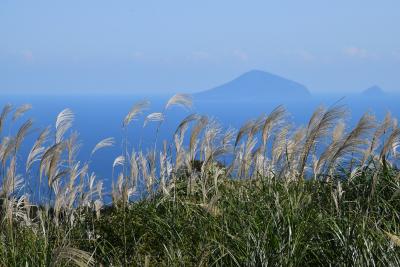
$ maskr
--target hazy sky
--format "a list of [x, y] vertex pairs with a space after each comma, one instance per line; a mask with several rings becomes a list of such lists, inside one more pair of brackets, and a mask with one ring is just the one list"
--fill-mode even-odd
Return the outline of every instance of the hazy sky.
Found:
[[24, 91], [37, 92], [69, 92], [79, 90], [89, 91], [160, 92], [184, 91], [191, 92], [206, 89], [227, 81], [248, 70], [261, 69], [295, 80], [307, 86], [312, 92], [333, 91], [360, 91], [376, 83], [388, 91], [400, 91], [400, 0], [300, 0], [253, 1], [217, 0], [185, 0], [133, 1], [71, 0], [65, 1], [45, 0], [0, 0], [0, 92]]

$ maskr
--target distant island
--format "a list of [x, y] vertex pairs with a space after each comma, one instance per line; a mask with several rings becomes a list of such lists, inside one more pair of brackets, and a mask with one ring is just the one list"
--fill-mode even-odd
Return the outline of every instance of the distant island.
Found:
[[371, 87], [370, 87], [364, 90], [362, 93], [363, 96], [372, 97], [380, 97], [385, 95], [385, 94], [384, 90], [380, 87], [376, 85]]
[[202, 100], [211, 100], [215, 101], [226, 100], [270, 100], [294, 98], [306, 98], [310, 96], [308, 89], [303, 85], [294, 81], [263, 71], [257, 70], [252, 70], [241, 75], [231, 81], [211, 89], [194, 94], [194, 98]]

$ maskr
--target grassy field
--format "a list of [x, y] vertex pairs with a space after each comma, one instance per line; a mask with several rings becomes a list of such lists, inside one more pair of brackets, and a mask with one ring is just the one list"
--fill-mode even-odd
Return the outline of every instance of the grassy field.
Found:
[[[162, 112], [143, 114], [149, 103], [141, 102], [134, 105], [123, 121], [122, 131], [126, 133], [130, 123], [158, 123], [154, 150], [136, 151], [129, 145], [129, 136], [125, 135], [120, 156], [114, 160], [112, 189], [108, 192], [91, 168], [89, 160], [83, 163], [77, 160], [77, 135], [70, 132], [74, 116], [68, 108], [57, 116], [55, 129], [47, 128], [40, 133], [29, 155], [20, 155], [19, 148], [33, 125], [29, 119], [20, 127], [15, 136], [3, 136], [0, 146], [1, 178], [0, 266], [248, 266], [400, 266], [400, 172], [397, 167], [400, 132], [396, 121], [388, 114], [381, 123], [366, 113], [353, 128], [345, 127], [347, 110], [342, 106], [317, 109], [305, 127], [295, 127], [288, 121], [286, 112], [282, 107], [247, 123], [237, 131], [223, 128], [216, 122], [198, 114], [192, 114], [178, 124], [171, 144], [164, 142], [161, 148], [157, 139], [159, 129], [166, 119], [169, 108], [176, 105], [190, 108], [191, 100], [188, 96], [179, 94], [170, 99]], [[19, 120], [31, 106], [25, 105], [14, 110], [9, 106], [5, 107], [0, 116], [0, 131], [5, 123]], [[28, 178], [36, 175], [38, 188], [48, 188], [37, 193], [41, 203], [34, 203], [24, 189]], [[116, 143], [112, 137], [99, 141], [92, 153]], [[223, 156], [232, 158], [228, 165], [220, 163]], [[112, 203], [104, 203], [107, 195], [111, 195]], [[138, 201], [131, 201], [138, 194], [142, 195]]]

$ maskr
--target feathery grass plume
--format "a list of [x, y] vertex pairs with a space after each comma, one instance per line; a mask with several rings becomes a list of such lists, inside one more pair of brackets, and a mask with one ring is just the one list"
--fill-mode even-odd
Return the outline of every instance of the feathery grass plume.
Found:
[[22, 142], [28, 133], [31, 128], [33, 124], [31, 118], [24, 123], [22, 125], [19, 129], [17, 135], [16, 134], [15, 145], [15, 150], [16, 152], [19, 148]]
[[33, 108], [31, 104], [24, 104], [22, 105], [16, 109], [16, 110], [13, 115], [12, 119], [13, 123], [15, 121], [22, 116], [28, 111]]
[[48, 184], [51, 184], [55, 168], [57, 167], [58, 160], [60, 159], [61, 154], [65, 147], [65, 142], [60, 142], [62, 143], [57, 143], [50, 147], [46, 150], [41, 158], [41, 159], [39, 167], [39, 176], [40, 184], [44, 173], [48, 178]]
[[2, 162], [2, 166], [4, 170], [5, 169], [7, 160], [10, 155], [11, 155], [14, 150], [15, 152], [15, 138], [13, 137], [4, 137], [2, 140], [2, 146], [0, 150], [0, 158]]
[[177, 105], [181, 106], [187, 109], [191, 109], [192, 105], [193, 105], [192, 98], [190, 95], [186, 94], [176, 94], [170, 98], [165, 106], [165, 110], [166, 110], [172, 106]]
[[71, 166], [75, 160], [81, 146], [81, 144], [78, 139], [79, 135], [78, 133], [74, 131], [65, 142], [66, 146], [68, 161], [69, 165]]
[[336, 165], [337, 161], [344, 157], [347, 153], [352, 153], [352, 154], [361, 152], [361, 146], [367, 144], [367, 142], [364, 138], [375, 126], [375, 118], [368, 114], [364, 114], [359, 121], [353, 130], [346, 136], [342, 140], [335, 149], [333, 149], [327, 157], [329, 161], [327, 172], [329, 172]]
[[69, 173], [70, 175], [70, 170], [68, 169], [64, 169], [66, 170], [56, 170], [56, 173], [54, 174], [54, 178], [50, 179], [49, 183], [49, 187], [52, 187], [54, 183], [61, 179], [62, 177], [66, 177]]
[[84, 166], [81, 170], [79, 167], [80, 167], [80, 163], [79, 161], [75, 163], [70, 165], [69, 168], [65, 174], [69, 174], [69, 181], [68, 186], [70, 191], [72, 191], [74, 187], [76, 179], [80, 176], [81, 172], [85, 172], [85, 168]]
[[114, 168], [119, 165], [123, 166], [125, 163], [125, 157], [122, 155], [121, 155], [116, 158], [115, 159], [113, 163], [113, 168]]
[[229, 146], [231, 142], [232, 142], [234, 137], [236, 133], [236, 130], [232, 128], [228, 128], [225, 132], [223, 137], [222, 140], [222, 145]]
[[140, 115], [141, 115], [143, 111], [149, 107], [150, 103], [149, 101], [145, 100], [146, 101], [142, 101], [135, 103], [124, 119], [123, 123], [123, 127], [127, 127], [129, 125], [131, 121], [135, 119]]
[[193, 128], [190, 136], [189, 149], [190, 159], [189, 159], [191, 164], [194, 161], [196, 153], [198, 141], [198, 137], [201, 132], [206, 126], [208, 122], [208, 118], [206, 116], [202, 116]]
[[146, 157], [146, 161], [142, 157], [141, 162], [142, 169], [149, 169], [144, 172], [142, 173], [147, 175], [143, 175], [148, 193], [152, 193], [153, 191], [153, 186], [155, 182], [156, 168], [156, 155], [154, 150], [150, 150], [152, 151], [149, 151]]
[[198, 120], [202, 117], [201, 116], [195, 113], [193, 113], [184, 118], [179, 124], [175, 131], [174, 135], [175, 135], [179, 132], [181, 134], [183, 128], [185, 128], [189, 123], [193, 121]]
[[237, 134], [234, 146], [237, 147], [237, 146], [242, 138], [251, 131], [255, 124], [255, 120], [249, 120], [240, 128]]
[[147, 116], [146, 117], [144, 121], [143, 127], [147, 127], [145, 126], [149, 123], [147, 122], [160, 122], [164, 121], [165, 118], [164, 117], [163, 113], [159, 112], [156, 112], [152, 113]]
[[97, 198], [94, 202], [94, 207], [96, 215], [96, 218], [99, 219], [100, 219], [101, 211], [102, 207], [103, 209], [104, 204], [102, 200], [98, 199]]
[[139, 173], [139, 167], [137, 161], [137, 156], [136, 152], [132, 151], [130, 158], [130, 174], [129, 176], [131, 187], [136, 187], [137, 185]]
[[396, 235], [393, 234], [386, 231], [383, 232], [390, 238], [391, 242], [397, 246], [400, 247], [400, 236]]
[[169, 159], [168, 160], [167, 149], [167, 143], [168, 142], [164, 141], [164, 147], [162, 152], [160, 152], [160, 159], [159, 157], [160, 165], [160, 182], [159, 189], [164, 196], [168, 196], [170, 192], [169, 193], [169, 189], [167, 186], [168, 179], [170, 178], [172, 170], [172, 165]]
[[298, 127], [292, 135], [288, 140], [286, 145], [285, 146], [285, 150], [286, 160], [283, 168], [287, 168], [287, 171], [291, 173], [292, 175], [297, 173], [299, 162], [299, 154], [302, 148], [302, 144], [304, 140], [306, 132], [306, 129], [303, 127]]
[[204, 136], [201, 142], [200, 152], [203, 157], [199, 159], [204, 161], [201, 166], [201, 177], [206, 178], [207, 174], [208, 167], [218, 159], [216, 158], [223, 154], [227, 152], [228, 146], [222, 146], [220, 143], [222, 129], [220, 125], [214, 120], [210, 120], [206, 127], [204, 132]]
[[279, 162], [283, 159], [287, 150], [287, 137], [289, 133], [291, 126], [289, 125], [284, 126], [286, 127], [281, 128], [279, 132], [275, 135], [272, 145], [271, 152], [272, 150], [272, 164], [276, 166], [277, 166]]
[[335, 106], [326, 110], [322, 107], [319, 107], [312, 115], [308, 125], [307, 130], [303, 151], [300, 160], [299, 175], [303, 177], [305, 169], [310, 154], [314, 149], [317, 142], [322, 138], [328, 134], [330, 129], [332, 129], [336, 121], [344, 117], [346, 111], [343, 106]]
[[11, 197], [7, 209], [8, 209], [5, 213], [8, 218], [9, 222], [13, 220], [18, 224], [27, 227], [35, 228], [37, 226], [33, 220], [29, 217], [29, 213], [30, 207], [34, 206], [30, 204], [29, 205], [28, 195], [25, 194], [19, 197]]
[[343, 136], [345, 128], [345, 123], [343, 121], [339, 121], [337, 125], [334, 128], [332, 134], [332, 141], [335, 142], [339, 142]]
[[174, 142], [176, 154], [175, 155], [175, 169], [178, 170], [182, 165], [185, 161], [184, 156], [185, 154], [185, 150], [183, 145], [185, 134], [188, 128], [188, 126], [189, 125], [185, 124], [180, 128], [179, 133], [174, 134]]
[[345, 129], [345, 125], [343, 121], [339, 121], [337, 125], [334, 128], [332, 134], [332, 140], [331, 142], [319, 156], [318, 158], [315, 157], [313, 169], [314, 173], [314, 178], [317, 178], [320, 173], [329, 159], [329, 158], [338, 148], [341, 144]]
[[243, 156], [241, 164], [243, 164], [241, 177], [246, 178], [248, 178], [252, 176], [250, 173], [253, 163], [256, 163], [257, 161], [255, 157], [258, 154], [257, 151], [253, 153], [253, 151], [256, 146], [258, 141], [255, 135], [259, 130], [263, 121], [263, 118], [259, 118], [258, 120], [253, 121], [252, 125], [251, 126], [247, 132], [247, 139], [243, 148]]
[[66, 263], [72, 263], [79, 267], [93, 266], [94, 264], [94, 260], [91, 254], [82, 250], [71, 247], [65, 246], [63, 247], [59, 247], [54, 250], [52, 254], [52, 258], [50, 264], [51, 267], [55, 267]]
[[126, 203], [128, 202], [131, 195], [135, 192], [136, 188], [131, 188], [125, 179], [124, 174], [121, 172], [118, 177], [117, 184], [117, 190], [116, 192], [114, 188], [113, 196], [113, 200], [116, 204], [121, 201], [125, 204]]
[[108, 138], [106, 138], [102, 140], [98, 143], [96, 145], [93, 149], [91, 153], [92, 156], [96, 151], [97, 151], [104, 148], [114, 146], [115, 142], [115, 139], [112, 137]]
[[64, 135], [72, 126], [72, 124], [74, 120], [74, 115], [72, 111], [68, 108], [66, 109], [65, 109], [58, 114], [56, 121], [56, 143], [60, 143], [62, 140]]
[[1, 133], [7, 116], [12, 110], [12, 105], [10, 104], [6, 104], [3, 108], [1, 113], [0, 116], [0, 133]]
[[386, 113], [385, 117], [383, 121], [380, 125], [378, 125], [374, 133], [369, 146], [365, 151], [360, 165], [364, 165], [367, 161], [373, 154], [378, 147], [380, 143], [380, 141], [382, 137], [389, 129], [392, 123], [392, 120], [390, 112]]
[[286, 114], [286, 110], [283, 106], [279, 106], [273, 110], [265, 119], [263, 123], [261, 131], [262, 133], [263, 150], [265, 150], [268, 139], [271, 133], [273, 127], [280, 122], [284, 118]]
[[389, 136], [385, 141], [381, 150], [380, 155], [381, 162], [384, 164], [386, 164], [386, 160], [389, 153], [391, 151], [394, 156], [396, 154], [396, 150], [400, 143], [400, 128], [396, 128], [394, 129], [393, 129]]
[[22, 176], [16, 174], [16, 158], [17, 157], [13, 156], [10, 161], [10, 163], [7, 169], [7, 171], [4, 177], [3, 178], [3, 184], [0, 191], [2, 195], [6, 198], [10, 197], [15, 191], [20, 189], [23, 185], [23, 181]]
[[42, 146], [46, 141], [48, 137], [50, 132], [50, 128], [48, 127], [47, 127], [40, 133], [29, 153], [27, 158], [26, 165], [26, 172], [28, 172], [34, 162], [39, 161], [41, 156], [45, 150], [45, 147]]

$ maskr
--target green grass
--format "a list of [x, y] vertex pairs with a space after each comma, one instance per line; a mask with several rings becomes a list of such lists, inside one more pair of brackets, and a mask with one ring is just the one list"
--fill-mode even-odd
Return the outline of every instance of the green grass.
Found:
[[[338, 181], [324, 182], [314, 180], [290, 182], [267, 177], [249, 181], [236, 181], [226, 180], [220, 183], [218, 200], [206, 207], [203, 203], [200, 190], [187, 197], [184, 183], [177, 191], [175, 198], [164, 197], [158, 194], [137, 202], [105, 208], [98, 220], [93, 212], [81, 210], [72, 228], [66, 224], [57, 226], [50, 222], [46, 227], [48, 232], [44, 236], [40, 229], [36, 233], [29, 227], [18, 226], [14, 228], [12, 237], [8, 234], [6, 224], [1, 229], [2, 240], [0, 250], [0, 257], [4, 266], [24, 266], [26, 261], [31, 266], [49, 264], [52, 249], [64, 242], [69, 246], [92, 252], [96, 262], [104, 265], [155, 266], [262, 266], [400, 266], [400, 247], [384, 232], [400, 234], [400, 187], [399, 172], [394, 170], [386, 171], [373, 170], [365, 172], [351, 182], [345, 180], [340, 183], [342, 194], [338, 193]], [[378, 176], [373, 190], [373, 176], [376, 172]]]

